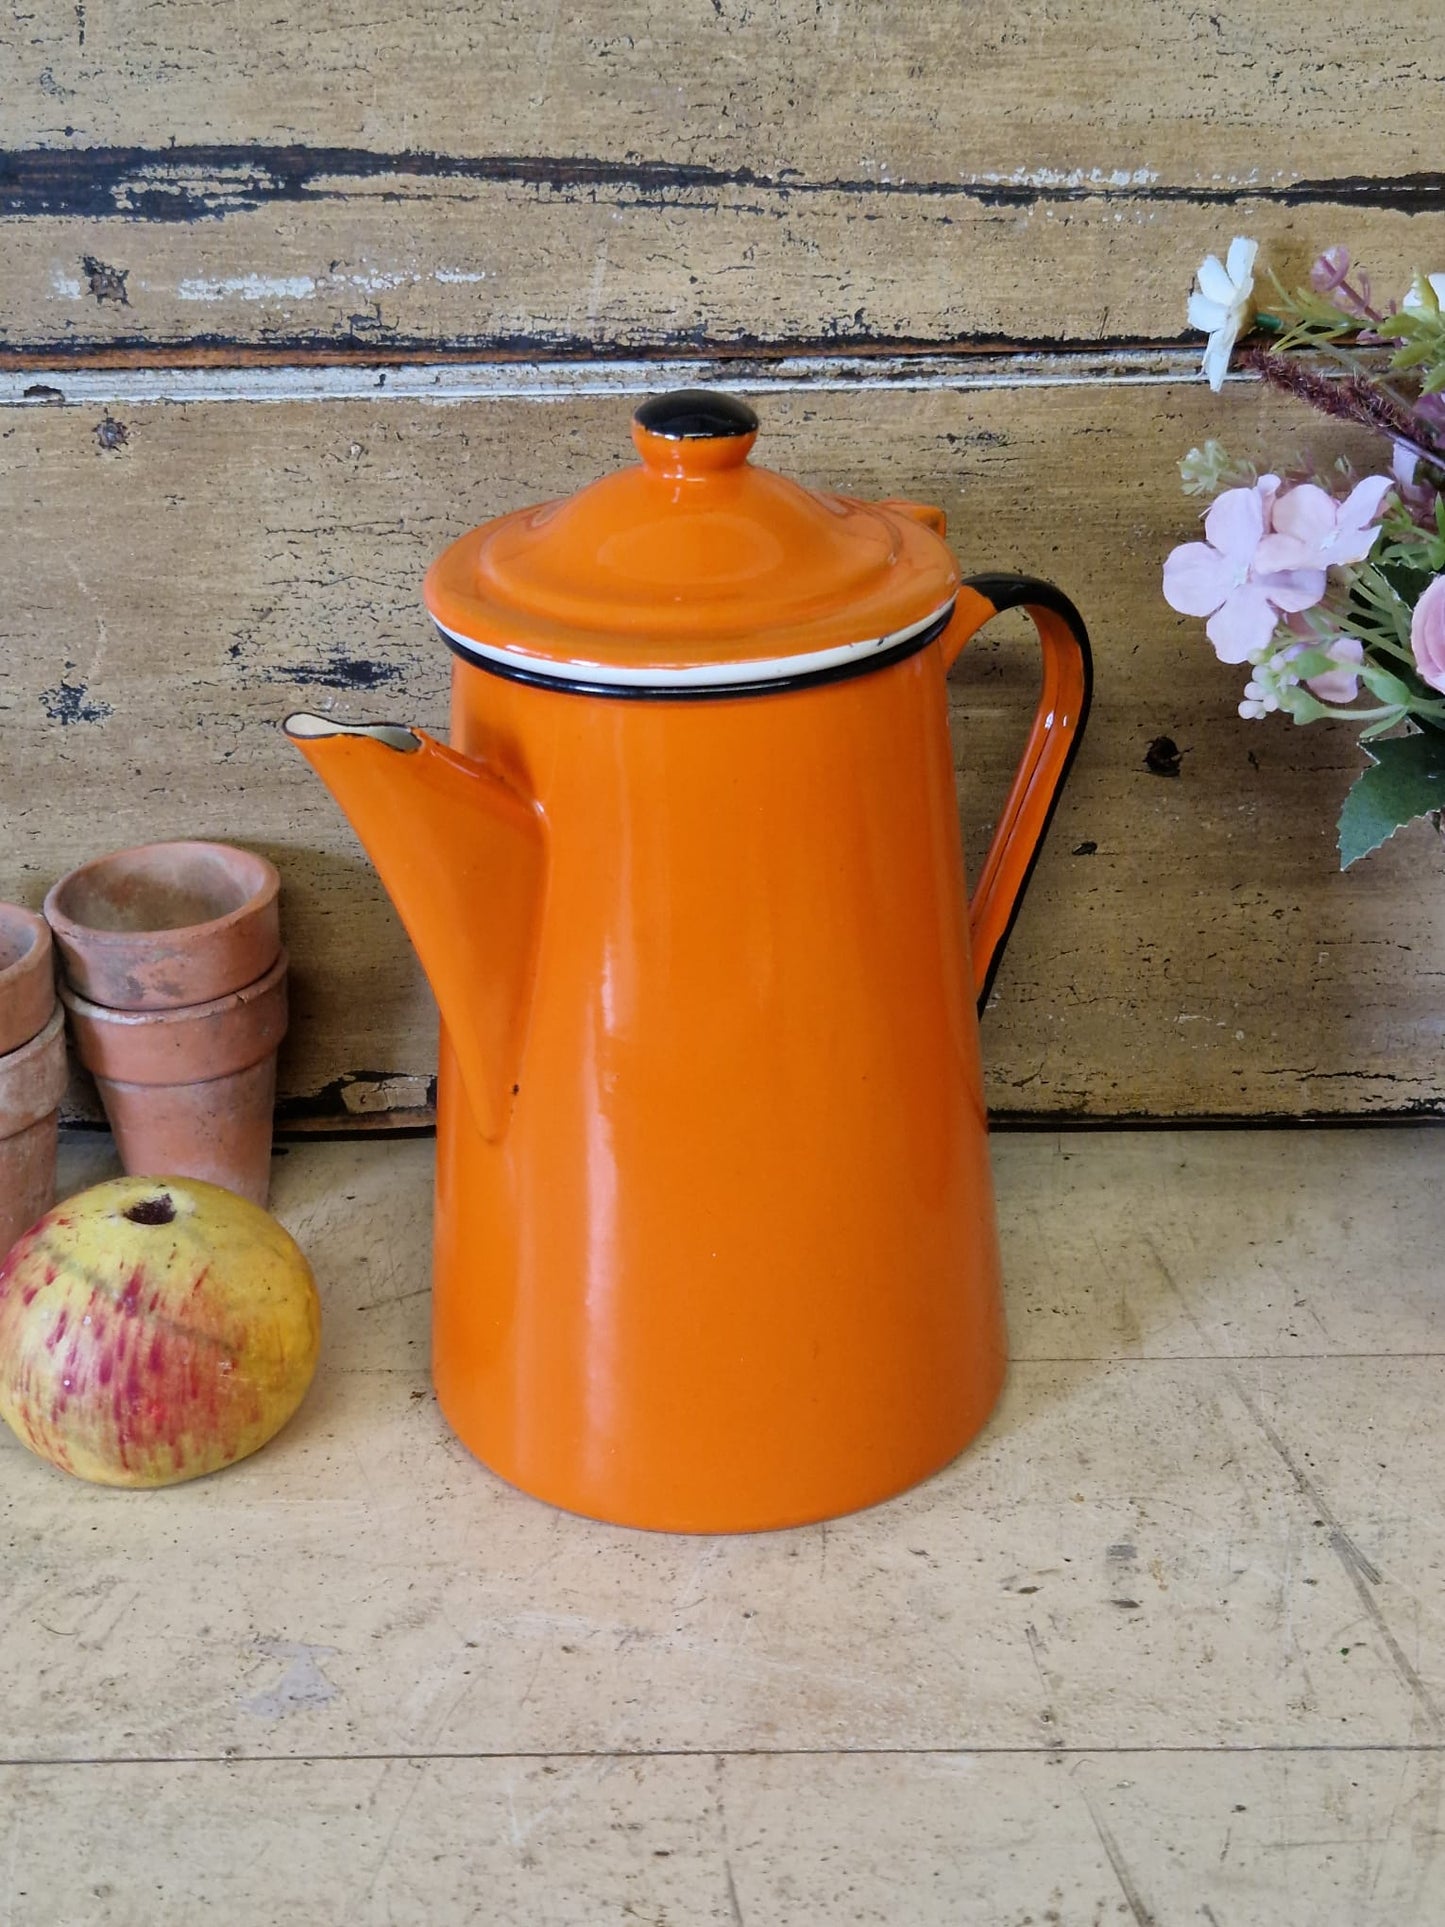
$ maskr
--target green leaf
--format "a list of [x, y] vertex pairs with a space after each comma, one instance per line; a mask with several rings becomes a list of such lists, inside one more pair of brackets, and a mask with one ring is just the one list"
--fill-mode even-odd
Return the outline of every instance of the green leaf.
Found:
[[1257, 328], [1279, 337], [1270, 344], [1270, 352], [1286, 352], [1297, 348], [1351, 341], [1366, 325], [1361, 317], [1346, 312], [1326, 296], [1307, 286], [1287, 289], [1272, 270], [1264, 270], [1264, 277], [1274, 288], [1275, 298], [1269, 305], [1275, 312], [1259, 311], [1255, 318]]
[[1321, 646], [1302, 649], [1290, 658], [1288, 666], [1291, 674], [1302, 680], [1322, 675], [1338, 669], [1340, 665], [1330, 654], [1327, 648]]
[[1367, 750], [1373, 761], [1356, 780], [1346, 798], [1339, 821], [1338, 838], [1342, 870], [1382, 844], [1404, 824], [1445, 807], [1445, 738], [1430, 732], [1379, 741]]
[[1423, 381], [1424, 393], [1440, 392], [1445, 383], [1445, 316], [1428, 276], [1417, 274], [1412, 289], [1412, 306], [1388, 316], [1379, 323], [1376, 332], [1401, 344], [1391, 359], [1390, 365], [1395, 371], [1427, 366], [1430, 371]]
[[1360, 679], [1373, 694], [1382, 701], [1393, 704], [1408, 705], [1412, 694], [1409, 687], [1398, 677], [1379, 666], [1367, 662], [1359, 665], [1357, 672]]
[[1216, 439], [1209, 439], [1202, 448], [1192, 448], [1179, 464], [1182, 489], [1188, 495], [1214, 495], [1227, 486], [1252, 486], [1260, 472], [1251, 464], [1234, 461]]
[[[1342, 713], [1321, 702], [1302, 687], [1284, 688], [1280, 694], [1281, 706], [1291, 717], [1296, 726], [1327, 719]], [[1331, 662], [1330, 667], [1337, 667]]]
[[1385, 713], [1361, 730], [1359, 738], [1361, 743], [1368, 743], [1394, 729], [1406, 720], [1408, 712], [1403, 709], [1397, 708]]

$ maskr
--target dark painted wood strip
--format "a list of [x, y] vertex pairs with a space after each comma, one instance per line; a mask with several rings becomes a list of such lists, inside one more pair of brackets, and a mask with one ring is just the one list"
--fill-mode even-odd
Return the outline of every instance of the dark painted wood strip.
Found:
[[1083, 183], [1046, 186], [1025, 182], [923, 180], [823, 179], [655, 160], [554, 156], [456, 156], [423, 151], [379, 152], [351, 146], [269, 146], [223, 143], [166, 147], [31, 147], [0, 155], [0, 212], [13, 217], [55, 216], [168, 223], [210, 220], [276, 203], [342, 199], [378, 180], [409, 181], [408, 198], [427, 198], [426, 183], [462, 180], [530, 185], [554, 194], [592, 198], [600, 188], [625, 193], [629, 206], [664, 205], [680, 194], [743, 188], [780, 199], [813, 195], [963, 199], [985, 207], [1015, 208], [1098, 200], [1230, 207], [1251, 202], [1293, 206], [1329, 203], [1415, 214], [1445, 209], [1445, 172], [1422, 172], [1395, 178], [1347, 177], [1275, 184], [1173, 185]]
[[803, 359], [935, 360], [955, 358], [964, 363], [986, 357], [1060, 355], [1095, 361], [1117, 352], [1197, 352], [1199, 341], [1182, 336], [1153, 339], [1136, 335], [1083, 340], [980, 335], [944, 340], [851, 333], [769, 339], [740, 334], [724, 336], [681, 335], [635, 345], [577, 337], [510, 335], [448, 342], [389, 336], [383, 345], [370, 338], [318, 334], [280, 338], [258, 345], [215, 334], [155, 342], [134, 338], [97, 345], [75, 342], [23, 345], [0, 343], [0, 371], [274, 368], [297, 367], [376, 367], [535, 364], [540, 361], [579, 365], [681, 360], [744, 369], [750, 363]]

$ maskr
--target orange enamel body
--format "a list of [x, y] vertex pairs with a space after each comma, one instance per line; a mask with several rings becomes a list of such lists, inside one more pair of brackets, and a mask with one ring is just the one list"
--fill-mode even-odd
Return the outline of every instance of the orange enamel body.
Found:
[[[563, 1508], [624, 1524], [684, 1531], [745, 1531], [832, 1517], [894, 1494], [949, 1461], [986, 1421], [1006, 1360], [975, 997], [1005, 935], [1087, 707], [1087, 644], [1070, 606], [1046, 586], [999, 577], [960, 587], [934, 512], [812, 500], [842, 526], [874, 533], [917, 574], [890, 608], [868, 557], [829, 602], [817, 551], [798, 560], [807, 618], [785, 633], [762, 606], [742, 648], [721, 591], [690, 630], [685, 583], [651, 624], [622, 612], [617, 653], [536, 627], [518, 656], [502, 658], [502, 625], [447, 598], [487, 570], [459, 543], [428, 581], [429, 606], [458, 644], [449, 749], [407, 730], [353, 730], [296, 718], [292, 734], [359, 828], [413, 936], [442, 1003], [433, 1368], [442, 1408], [463, 1442], [505, 1479]], [[1044, 643], [1046, 687], [974, 906], [972, 959], [945, 691], [946, 668], [965, 640], [1005, 601], [1030, 607]], [[680, 488], [736, 470], [705, 436], [676, 455]], [[535, 572], [522, 593], [552, 621], [578, 621]], [[645, 681], [740, 662], [734, 687]], [[636, 504], [618, 518], [617, 545], [638, 543]], [[689, 535], [695, 567], [709, 555], [705, 518]], [[861, 666], [848, 635], [885, 642]], [[597, 684], [621, 661], [637, 680]], [[578, 582], [603, 549], [579, 549]], [[848, 595], [870, 609], [849, 631]]]
[[543, 802], [549, 860], [543, 937], [511, 1124], [498, 1143], [482, 1139], [445, 1042], [440, 1097], [434, 1362], [441, 1405], [462, 1439], [502, 1476], [566, 1508], [631, 1523], [698, 1531], [772, 1527], [853, 1509], [909, 1484], [953, 1456], [984, 1420], [1004, 1374], [1004, 1341], [951, 755], [944, 720], [941, 656], [936, 647], [875, 675], [794, 694], [674, 706], [581, 698], [456, 670], [452, 741], [468, 755], [513, 772]]

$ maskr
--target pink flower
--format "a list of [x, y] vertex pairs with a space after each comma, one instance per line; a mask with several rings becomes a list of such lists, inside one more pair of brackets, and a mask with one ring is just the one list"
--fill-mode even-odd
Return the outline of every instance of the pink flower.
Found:
[[1310, 271], [1310, 284], [1316, 292], [1335, 299], [1335, 305], [1342, 311], [1362, 320], [1377, 321], [1381, 319], [1371, 306], [1371, 291], [1368, 277], [1362, 274], [1357, 275], [1358, 287], [1350, 285], [1351, 259], [1348, 249], [1337, 245], [1326, 250], [1317, 258]]
[[1432, 580], [1415, 606], [1411, 627], [1411, 645], [1420, 675], [1429, 686], [1439, 692], [1445, 693], [1445, 575], [1439, 575]]
[[1312, 289], [1327, 296], [1344, 284], [1350, 272], [1351, 258], [1348, 249], [1339, 244], [1325, 250], [1312, 265], [1309, 278]]
[[1421, 457], [1417, 448], [1411, 443], [1397, 439], [1393, 445], [1392, 470], [1395, 479], [1397, 498], [1409, 516], [1422, 526], [1428, 526], [1434, 517], [1435, 491], [1417, 477]]
[[1355, 700], [1359, 692], [1359, 679], [1351, 665], [1358, 666], [1364, 662], [1364, 645], [1356, 638], [1342, 634], [1329, 643], [1327, 653], [1341, 667], [1306, 680], [1305, 686], [1322, 701], [1335, 704], [1348, 704]]
[[1206, 542], [1178, 546], [1165, 561], [1163, 593], [1170, 606], [1182, 614], [1210, 617], [1205, 631], [1221, 661], [1237, 664], [1258, 657], [1268, 648], [1281, 612], [1301, 611], [1317, 604], [1326, 590], [1324, 568], [1311, 567], [1279, 571], [1261, 570], [1257, 563], [1267, 535], [1271, 507], [1279, 487], [1279, 477], [1266, 474], [1251, 488], [1227, 489], [1216, 498], [1205, 519]]
[[1323, 488], [1309, 482], [1279, 494], [1272, 505], [1272, 533], [1259, 544], [1258, 565], [1263, 570], [1321, 569], [1362, 561], [1373, 547], [1378, 530], [1373, 526], [1386, 497], [1396, 485], [1394, 476], [1374, 476], [1357, 483], [1343, 503], [1337, 503]]

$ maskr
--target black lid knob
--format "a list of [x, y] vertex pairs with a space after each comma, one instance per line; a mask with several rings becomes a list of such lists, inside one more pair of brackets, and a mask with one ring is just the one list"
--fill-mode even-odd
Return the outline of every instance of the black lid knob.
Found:
[[650, 398], [639, 406], [634, 413], [634, 422], [647, 433], [671, 440], [717, 439], [755, 434], [758, 428], [758, 417], [752, 408], [735, 396], [703, 389], [685, 389]]

